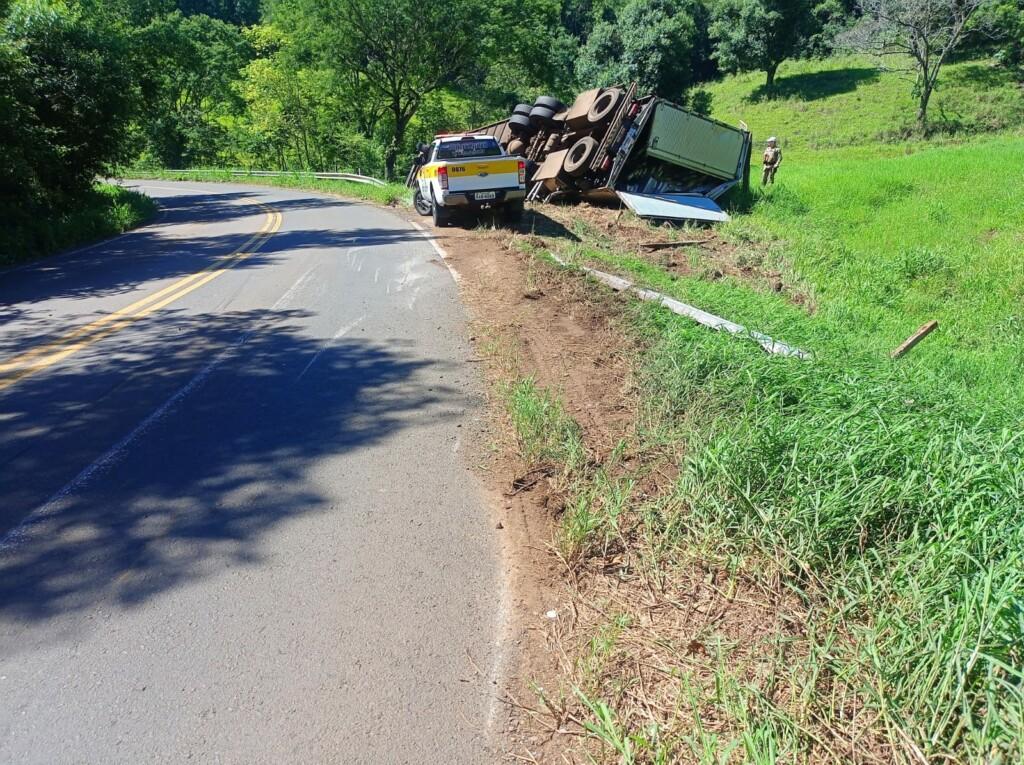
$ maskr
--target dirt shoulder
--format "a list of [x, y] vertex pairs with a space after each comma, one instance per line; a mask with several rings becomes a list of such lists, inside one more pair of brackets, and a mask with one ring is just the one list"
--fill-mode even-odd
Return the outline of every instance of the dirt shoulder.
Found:
[[533, 378], [538, 386], [558, 392], [571, 418], [580, 425], [588, 449], [598, 461], [612, 449], [634, 423], [636, 402], [631, 382], [633, 347], [617, 324], [623, 298], [594, 291], [577, 279], [518, 251], [512, 240], [525, 234], [504, 230], [469, 230], [457, 227], [431, 231], [459, 276], [461, 292], [473, 318], [473, 338], [487, 367], [492, 403], [490, 411], [494, 440], [478, 464], [494, 499], [511, 596], [509, 648], [505, 675], [498, 693], [503, 702], [503, 728], [507, 757], [554, 761], [566, 744], [561, 735], [578, 734], [578, 726], [563, 727], [542, 700], [547, 688], [557, 694], [563, 685], [565, 656], [559, 644], [564, 632], [573, 628], [576, 598], [553, 543], [564, 496], [543, 469], [535, 470], [521, 458], [499, 389], [514, 379]]

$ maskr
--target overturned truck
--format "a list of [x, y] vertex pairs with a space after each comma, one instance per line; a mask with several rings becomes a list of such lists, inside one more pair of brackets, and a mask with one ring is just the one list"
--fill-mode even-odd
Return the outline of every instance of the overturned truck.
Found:
[[547, 201], [581, 199], [592, 201], [620, 200], [643, 218], [718, 222], [729, 218], [716, 201], [735, 185], [748, 182], [752, 136], [743, 124], [738, 128], [694, 113], [664, 99], [652, 96], [638, 97], [636, 84], [587, 90], [569, 107], [552, 97], [539, 97], [533, 105], [518, 104], [509, 118], [468, 132], [495, 136], [511, 154], [527, 158], [528, 200]]

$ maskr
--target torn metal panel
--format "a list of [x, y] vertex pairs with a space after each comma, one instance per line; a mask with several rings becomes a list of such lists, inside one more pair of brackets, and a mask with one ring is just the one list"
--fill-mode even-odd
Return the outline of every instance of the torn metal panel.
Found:
[[723, 222], [729, 220], [729, 216], [712, 200], [703, 196], [679, 194], [639, 194], [622, 191], [616, 191], [618, 197], [640, 217], [667, 220], [692, 220], [708, 222]]

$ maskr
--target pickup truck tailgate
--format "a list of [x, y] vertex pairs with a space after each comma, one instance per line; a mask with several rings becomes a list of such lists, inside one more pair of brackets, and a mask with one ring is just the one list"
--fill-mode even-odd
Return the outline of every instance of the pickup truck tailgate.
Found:
[[448, 172], [449, 192], [485, 190], [498, 190], [512, 188], [519, 188], [519, 160], [515, 158], [498, 158], [485, 160], [465, 160], [456, 162], [450, 161], [445, 163]]

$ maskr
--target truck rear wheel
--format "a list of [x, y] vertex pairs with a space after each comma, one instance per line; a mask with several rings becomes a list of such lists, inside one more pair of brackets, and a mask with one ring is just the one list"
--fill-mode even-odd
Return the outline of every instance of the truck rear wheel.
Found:
[[600, 124], [611, 116], [620, 103], [623, 93], [619, 88], [609, 88], [601, 93], [590, 108], [587, 117], [588, 122], [592, 125]]
[[536, 133], [536, 129], [532, 124], [528, 115], [516, 114], [509, 119], [509, 128], [511, 133], [516, 136], [523, 137], [527, 137]]
[[437, 204], [435, 200], [431, 206], [433, 225], [438, 228], [447, 226], [451, 219], [452, 214], [441, 205]]
[[534, 107], [542, 107], [550, 109], [554, 113], [560, 112], [566, 109], [565, 105], [558, 99], [550, 96], [539, 96], [534, 103]]
[[431, 203], [423, 197], [422, 193], [418, 187], [414, 193], [414, 207], [418, 214], [425, 216], [431, 215], [432, 209]]
[[595, 153], [598, 143], [593, 137], [587, 136], [575, 142], [566, 154], [563, 165], [563, 169], [566, 174], [573, 177], [581, 175], [585, 172]]
[[538, 128], [543, 127], [550, 127], [553, 123], [555, 114], [554, 110], [544, 106], [536, 106], [530, 111], [529, 120], [532, 125]]

